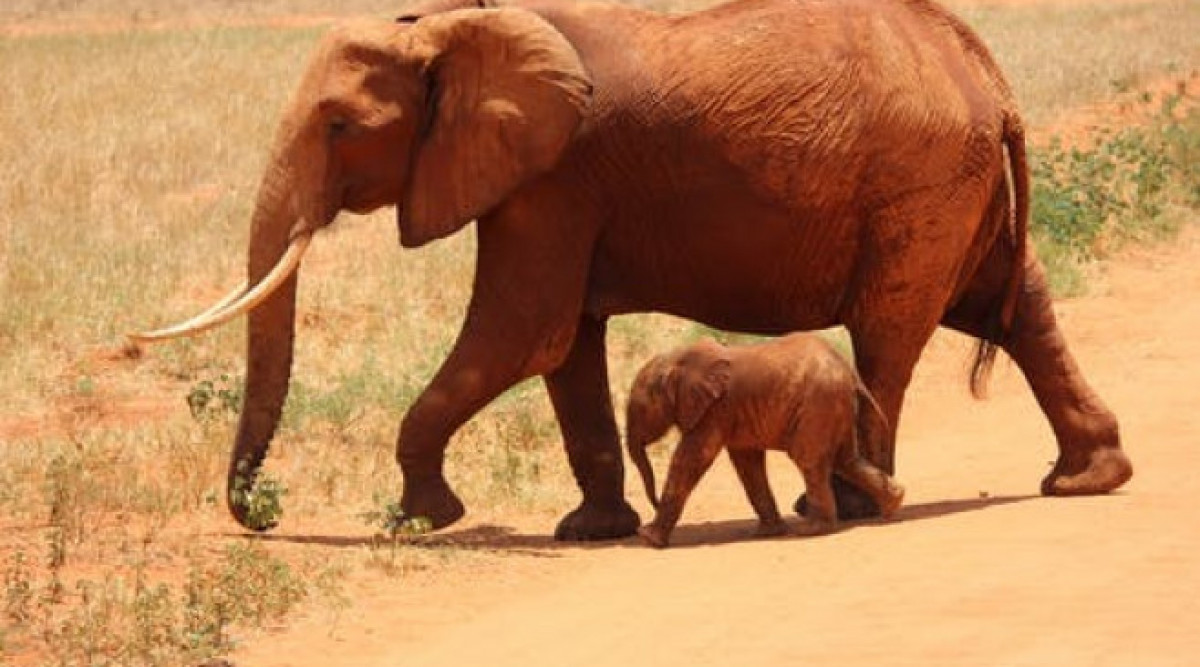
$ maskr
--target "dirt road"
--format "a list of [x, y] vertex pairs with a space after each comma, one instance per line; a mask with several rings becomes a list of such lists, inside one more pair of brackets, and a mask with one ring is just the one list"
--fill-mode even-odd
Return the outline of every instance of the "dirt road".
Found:
[[[1016, 370], [1001, 362], [988, 402], [973, 402], [963, 387], [968, 341], [950, 335], [938, 336], [922, 360], [901, 428], [899, 477], [910, 491], [899, 521], [852, 525], [834, 536], [750, 541], [751, 515], [729, 466], [722, 462], [702, 483], [670, 550], [652, 551], [633, 541], [587, 547], [554, 545], [544, 535], [549, 525], [517, 525], [508, 537], [489, 527], [466, 524], [460, 536], [495, 534], [484, 541], [506, 555], [470, 573], [429, 580], [374, 579], [332, 630], [327, 613], [300, 621], [286, 632], [261, 637], [233, 657], [238, 665], [789, 665], [830, 661], [834, 664], [1077, 665], [1192, 665], [1200, 654], [1200, 525], [1194, 509], [1200, 482], [1197, 352], [1200, 317], [1200, 233], [1188, 232], [1176, 245], [1121, 258], [1096, 281], [1092, 296], [1060, 304], [1060, 317], [1086, 373], [1118, 413], [1137, 474], [1121, 492], [1104, 497], [1057, 499], [1036, 496], [1037, 484], [1055, 454], [1050, 432]], [[790, 503], [801, 482], [780, 456], [771, 475], [781, 503]]]

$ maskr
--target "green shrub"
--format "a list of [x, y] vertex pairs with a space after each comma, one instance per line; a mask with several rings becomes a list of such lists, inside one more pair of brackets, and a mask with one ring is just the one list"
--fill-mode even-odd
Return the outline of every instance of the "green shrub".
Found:
[[344, 570], [326, 563], [299, 571], [255, 541], [242, 541], [227, 545], [220, 559], [208, 564], [193, 560], [182, 585], [147, 582], [143, 563], [136, 566], [131, 581], [123, 576], [110, 576], [102, 581], [82, 579], [66, 590], [56, 578], [39, 582], [19, 551], [5, 565], [5, 641], [40, 639], [47, 649], [45, 665], [182, 665], [227, 653], [235, 644], [235, 631], [239, 628], [261, 627], [282, 618], [310, 594], [306, 580], [313, 580], [316, 594], [333, 598]]
[[267, 473], [259, 473], [251, 483], [245, 473], [246, 463], [243, 461], [238, 464], [239, 475], [236, 476], [233, 487], [230, 491], [231, 500], [235, 506], [240, 506], [246, 510], [246, 518], [248, 525], [257, 528], [269, 528], [277, 525], [283, 513], [282, 499], [289, 491], [283, 483]]
[[423, 516], [410, 516], [405, 513], [398, 501], [386, 499], [376, 493], [374, 497], [375, 505], [374, 509], [362, 513], [358, 516], [367, 524], [385, 532], [389, 538], [422, 535], [430, 532], [434, 529], [431, 520]]
[[1151, 242], [1171, 237], [1179, 228], [1180, 216], [1173, 213], [1175, 209], [1200, 207], [1200, 167], [1196, 166], [1200, 151], [1200, 114], [1194, 109], [1184, 116], [1177, 112], [1182, 95], [1167, 96], [1147, 125], [1100, 131], [1086, 144], [1067, 148], [1057, 137], [1046, 148], [1033, 151], [1031, 211], [1031, 234], [1056, 292], [1069, 295], [1084, 291], [1081, 268], [1127, 242]]
[[226, 374], [221, 374], [217, 379], [202, 379], [192, 386], [186, 398], [190, 413], [196, 421], [203, 422], [220, 419], [239, 414], [242, 402], [243, 384], [240, 378], [232, 378]]

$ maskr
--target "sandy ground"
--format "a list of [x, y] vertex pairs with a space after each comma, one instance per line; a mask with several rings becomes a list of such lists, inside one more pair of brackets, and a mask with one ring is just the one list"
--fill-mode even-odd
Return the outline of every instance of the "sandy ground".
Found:
[[[1172, 247], [1137, 252], [1113, 262], [1088, 297], [1058, 305], [1061, 321], [1088, 376], [1117, 412], [1137, 474], [1124, 489], [1109, 496], [1065, 499], [1039, 497], [1036, 488], [1056, 452], [1049, 429], [1017, 371], [1002, 361], [987, 402], [972, 401], [963, 387], [969, 342], [952, 334], [938, 335], [921, 362], [901, 427], [899, 477], [910, 493], [897, 521], [849, 525], [839, 534], [819, 538], [747, 539], [754, 525], [733, 473], [724, 461], [702, 482], [669, 551], [652, 551], [633, 540], [590, 546], [557, 546], [545, 536], [551, 526], [514, 524], [501, 528], [467, 522], [451, 534], [479, 540], [502, 556], [476, 570], [414, 580], [379, 578], [357, 584], [355, 606], [332, 625], [328, 614], [315, 614], [280, 633], [260, 637], [232, 656], [238, 666], [379, 665], [785, 665], [832, 660], [834, 664], [1077, 665], [1195, 665], [1200, 652], [1196, 621], [1200, 619], [1200, 524], [1190, 510], [1200, 486], [1199, 414], [1195, 331], [1200, 327], [1200, 232], [1190, 231]], [[771, 474], [779, 501], [790, 504], [801, 482], [780, 456]]]

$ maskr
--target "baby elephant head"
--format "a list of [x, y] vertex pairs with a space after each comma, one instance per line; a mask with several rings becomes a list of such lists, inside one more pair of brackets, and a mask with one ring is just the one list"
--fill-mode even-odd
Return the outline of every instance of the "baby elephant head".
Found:
[[647, 496], [654, 507], [658, 506], [653, 470], [646, 455], [646, 448], [663, 437], [672, 426], [676, 426], [685, 434], [697, 427], [715, 402], [726, 394], [730, 381], [730, 362], [727, 349], [713, 341], [705, 341], [681, 350], [654, 357], [637, 374], [628, 399], [626, 418], [628, 452], [645, 485]]

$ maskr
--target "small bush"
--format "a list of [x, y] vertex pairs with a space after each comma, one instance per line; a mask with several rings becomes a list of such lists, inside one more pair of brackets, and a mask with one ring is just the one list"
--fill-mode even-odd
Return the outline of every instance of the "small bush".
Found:
[[10, 558], [4, 570], [6, 641], [18, 638], [43, 641], [53, 665], [186, 665], [228, 652], [235, 644], [235, 629], [261, 627], [281, 619], [310, 593], [305, 579], [312, 578], [320, 593], [330, 598], [345, 570], [322, 565], [318, 572], [300, 572], [253, 540], [228, 544], [220, 559], [213, 563], [192, 562], [182, 586], [148, 582], [142, 565], [135, 567], [132, 584], [123, 576], [112, 576], [100, 582], [82, 579], [65, 591], [56, 577], [43, 583], [36, 580], [20, 552]]
[[183, 636], [189, 649], [200, 651], [217, 651], [232, 648], [232, 641], [228, 634], [230, 625], [244, 621], [256, 627], [281, 618], [308, 594], [305, 583], [285, 561], [271, 556], [256, 541], [228, 545], [222, 562], [216, 568], [195, 564], [190, 570], [183, 597]]
[[245, 470], [245, 462], [239, 462], [239, 474], [235, 479], [234, 486], [230, 491], [231, 501], [246, 510], [246, 518], [250, 527], [266, 529], [277, 525], [283, 513], [282, 499], [289, 491], [283, 483], [267, 473], [259, 473], [251, 482]]
[[33, 604], [33, 585], [30, 572], [24, 552], [20, 551], [10, 553], [4, 572], [5, 600], [5, 616], [12, 623], [16, 625], [22, 625], [28, 622], [32, 616]]
[[391, 538], [396, 538], [402, 536], [412, 536], [425, 534], [434, 530], [431, 520], [423, 516], [410, 516], [406, 514], [400, 505], [399, 501], [391, 500], [386, 500], [377, 494], [374, 498], [376, 507], [371, 510], [362, 513], [358, 516], [368, 525], [383, 531]]
[[1177, 94], [1164, 99], [1148, 125], [1101, 131], [1088, 144], [1067, 148], [1057, 137], [1044, 149], [1034, 152], [1032, 172], [1031, 234], [1057, 293], [1070, 295], [1082, 292], [1085, 284], [1079, 269], [1088, 263], [1105, 257], [1112, 249], [1130, 241], [1147, 242], [1171, 237], [1178, 230], [1180, 218], [1171, 211], [1181, 207], [1200, 208], [1200, 167], [1195, 166], [1200, 155], [1200, 112], [1194, 109], [1182, 117], [1177, 111], [1183, 97]]
[[89, 521], [86, 516], [89, 509], [96, 501], [97, 492], [95, 480], [85, 469], [84, 451], [76, 450], [56, 454], [48, 463], [43, 484], [43, 495], [48, 514], [50, 553], [51, 566], [61, 566], [66, 560], [68, 543], [78, 544], [83, 542]]
[[226, 418], [240, 413], [244, 383], [238, 378], [232, 378], [226, 374], [222, 374], [216, 379], [202, 379], [191, 387], [186, 399], [191, 415], [196, 421], [203, 422]]

